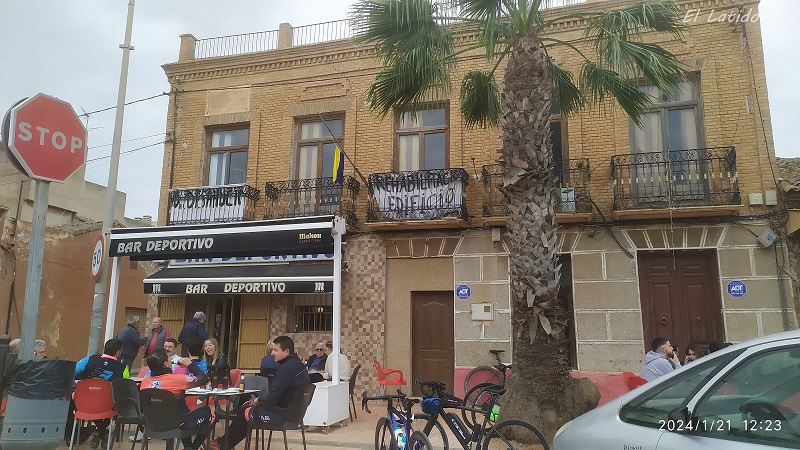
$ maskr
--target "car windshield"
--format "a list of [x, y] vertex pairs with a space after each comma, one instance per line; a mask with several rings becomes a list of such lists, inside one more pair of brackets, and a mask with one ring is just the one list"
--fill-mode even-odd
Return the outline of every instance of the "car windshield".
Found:
[[694, 362], [684, 371], [667, 382], [647, 391], [621, 408], [619, 416], [623, 421], [652, 427], [661, 428], [668, 417], [669, 412], [679, 407], [684, 406], [695, 393], [723, 367], [744, 350], [718, 357], [705, 359], [701, 358]]

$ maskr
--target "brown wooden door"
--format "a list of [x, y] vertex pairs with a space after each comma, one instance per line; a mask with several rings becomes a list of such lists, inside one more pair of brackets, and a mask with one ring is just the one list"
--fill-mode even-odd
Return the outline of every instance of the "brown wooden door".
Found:
[[[418, 377], [424, 380], [442, 380], [451, 390], [454, 382], [454, 308], [452, 291], [445, 292], [412, 292], [412, 377]], [[418, 386], [414, 385], [413, 390], [416, 395], [420, 395]]]
[[650, 350], [650, 342], [656, 337], [662, 336], [670, 338], [671, 342], [680, 348], [680, 356], [683, 358], [686, 345], [693, 343], [706, 344], [712, 341], [723, 340], [723, 334], [720, 299], [716, 266], [716, 255], [712, 252], [660, 252], [654, 253], [640, 254], [639, 261], [640, 287], [645, 344], [646, 350]]

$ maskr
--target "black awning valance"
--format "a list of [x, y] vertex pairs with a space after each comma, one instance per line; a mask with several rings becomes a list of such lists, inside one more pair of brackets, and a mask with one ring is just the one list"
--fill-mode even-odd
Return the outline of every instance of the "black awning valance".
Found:
[[330, 293], [333, 289], [333, 263], [329, 261], [313, 262], [314, 263], [255, 264], [236, 266], [222, 265], [214, 266], [168, 267], [144, 279], [144, 290], [146, 294], [253, 294], [276, 293]]

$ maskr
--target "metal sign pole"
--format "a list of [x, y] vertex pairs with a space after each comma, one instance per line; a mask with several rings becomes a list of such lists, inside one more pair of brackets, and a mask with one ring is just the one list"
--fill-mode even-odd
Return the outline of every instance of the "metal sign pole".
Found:
[[332, 325], [332, 338], [333, 344], [331, 357], [333, 357], [332, 366], [332, 375], [331, 380], [333, 385], [338, 385], [340, 372], [339, 363], [341, 332], [341, 294], [342, 282], [341, 278], [342, 258], [342, 237], [346, 231], [346, 225], [343, 218], [336, 216], [333, 222], [334, 251], [333, 296]]
[[107, 309], [105, 331], [105, 341], [106, 341], [114, 337], [114, 324], [116, 316], [116, 311], [119, 283], [119, 267], [118, 263], [119, 257], [113, 257], [112, 262], [111, 283], [110, 288], [109, 299]]
[[19, 359], [24, 362], [32, 358], [34, 351], [34, 342], [36, 335], [41, 286], [45, 236], [50, 181], [35, 180], [35, 193], [32, 218], [24, 301], [23, 318], [20, 341], [20, 348]]

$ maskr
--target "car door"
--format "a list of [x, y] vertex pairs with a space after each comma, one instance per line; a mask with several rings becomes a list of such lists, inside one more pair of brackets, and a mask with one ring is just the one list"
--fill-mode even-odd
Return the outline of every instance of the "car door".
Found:
[[664, 433], [657, 445], [657, 450], [687, 449], [685, 448], [754, 449], [800, 448], [800, 340], [786, 340], [750, 348], [734, 360], [703, 387], [686, 406], [693, 423], [691, 431], [686, 429]]

